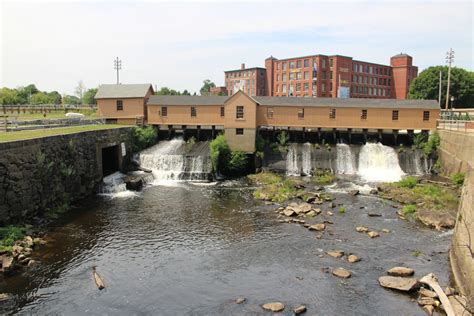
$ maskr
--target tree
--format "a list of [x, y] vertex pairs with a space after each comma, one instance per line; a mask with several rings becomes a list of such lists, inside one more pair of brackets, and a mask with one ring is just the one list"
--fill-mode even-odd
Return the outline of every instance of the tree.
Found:
[[[415, 78], [410, 86], [408, 98], [413, 99], [433, 99], [438, 100], [439, 94], [439, 72], [442, 71], [442, 84], [441, 107], [444, 108], [446, 97], [447, 76], [448, 70], [448, 66], [432, 66], [422, 71], [417, 78]], [[474, 73], [461, 68], [454, 67], [451, 68], [450, 89], [450, 95], [454, 97], [454, 107], [459, 108], [474, 107]]]
[[51, 98], [49, 97], [47, 93], [41, 92], [39, 92], [31, 96], [30, 103], [31, 104], [35, 105], [46, 104], [51, 104], [52, 102]]
[[188, 92], [189, 91], [185, 89], [184, 91], [183, 89], [182, 95], [185, 95], [190, 96], [191, 94], [192, 93]]
[[200, 94], [203, 95], [209, 95], [210, 93], [210, 89], [216, 86], [213, 82], [208, 79], [207, 79], [203, 81], [203, 85], [200, 90]]
[[161, 89], [155, 92], [155, 95], [180, 95], [182, 94], [178, 91], [173, 89], [171, 89], [167, 87], [162, 87]]
[[80, 101], [78, 97], [74, 96], [72, 96], [64, 94], [62, 100], [63, 104], [66, 105], [76, 105], [80, 104]]
[[90, 105], [92, 104], [96, 104], [95, 96], [97, 93], [98, 89], [96, 88], [90, 88], [92, 89], [88, 89], [84, 94], [83, 99], [83, 103], [86, 104]]
[[62, 100], [62, 98], [61, 94], [58, 93], [60, 92], [54, 91], [47, 93], [47, 95], [51, 104], [57, 104], [55, 105], [61, 104]]
[[81, 79], [78, 83], [78, 84], [75, 89], [75, 93], [76, 95], [79, 99], [81, 105], [83, 102], [83, 98], [84, 92], [86, 88]]
[[5, 87], [0, 89], [0, 104], [5, 105], [12, 105], [21, 103], [21, 99], [18, 94], [17, 90]]

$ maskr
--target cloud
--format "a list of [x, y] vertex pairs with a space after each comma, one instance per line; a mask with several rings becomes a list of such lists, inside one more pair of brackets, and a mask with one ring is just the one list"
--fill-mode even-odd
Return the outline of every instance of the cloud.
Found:
[[264, 59], [271, 55], [281, 58], [315, 54], [337, 54], [351, 56], [355, 59], [387, 64], [391, 56], [400, 52], [410, 53], [420, 68], [444, 63], [444, 53], [452, 46], [456, 52], [456, 65], [471, 69], [473, 65], [472, 2], [434, 1], [390, 2], [384, 1], [307, 2], [303, 1], [269, 2], [188, 2], [182, 3], [160, 2], [99, 2], [87, 1], [70, 3], [52, 2], [4, 2], [2, 6], [1, 86], [16, 86], [35, 82], [41, 89], [72, 93], [78, 80], [83, 80], [88, 87], [114, 82], [113, 58], [118, 55], [123, 61], [122, 82], [148, 82], [162, 86], [198, 91], [203, 80], [208, 78], [219, 84], [223, 83], [223, 70], [237, 68], [243, 61], [249, 66], [264, 66]]

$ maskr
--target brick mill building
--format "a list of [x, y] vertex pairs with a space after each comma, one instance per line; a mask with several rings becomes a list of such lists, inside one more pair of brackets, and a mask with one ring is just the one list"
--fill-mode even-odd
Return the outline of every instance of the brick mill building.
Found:
[[386, 65], [356, 60], [351, 57], [338, 55], [315, 55], [281, 59], [270, 57], [265, 60], [265, 68], [245, 68], [245, 64], [242, 64], [241, 69], [225, 71], [225, 85], [228, 95], [232, 95], [239, 90], [243, 91], [251, 96], [278, 96], [352, 98], [397, 99], [406, 99], [410, 84], [417, 75], [418, 69], [413, 63], [412, 57], [406, 54], [398, 54], [390, 58], [390, 65]]

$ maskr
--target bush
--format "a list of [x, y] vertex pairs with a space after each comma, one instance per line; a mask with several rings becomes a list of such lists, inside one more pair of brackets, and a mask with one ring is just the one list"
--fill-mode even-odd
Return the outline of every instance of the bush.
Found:
[[239, 151], [232, 151], [230, 154], [230, 158], [227, 165], [224, 169], [225, 174], [229, 175], [230, 176], [238, 176], [243, 175], [246, 173], [247, 169], [247, 154], [243, 152]]
[[465, 175], [464, 173], [456, 173], [452, 175], [451, 174], [451, 179], [452, 183], [459, 187], [463, 186]]
[[428, 156], [433, 153], [436, 152], [440, 145], [440, 138], [438, 133], [434, 132], [429, 136], [428, 141], [424, 144], [423, 149], [425, 155]]
[[398, 186], [402, 188], [406, 188], [413, 189], [417, 184], [417, 178], [412, 176], [408, 176], [398, 182]]
[[267, 142], [266, 141], [262, 136], [258, 134], [256, 137], [255, 143], [256, 145], [256, 151], [259, 152], [263, 152], [265, 148]]
[[0, 227], [0, 250], [10, 250], [10, 247], [14, 246], [15, 241], [22, 239], [24, 236], [24, 228], [15, 226], [8, 226], [6, 227]]
[[277, 138], [278, 142], [281, 146], [286, 146], [288, 144], [289, 140], [289, 135], [286, 131], [282, 131], [282, 132], [278, 134]]
[[157, 133], [155, 129], [151, 126], [143, 127], [135, 126], [133, 129], [133, 150], [134, 152], [138, 152], [155, 144], [156, 142], [157, 137]]
[[402, 214], [406, 217], [413, 217], [415, 215], [416, 211], [416, 206], [412, 204], [407, 205], [403, 206], [402, 210]]
[[328, 170], [325, 171], [320, 169], [317, 169], [314, 174], [312, 178], [313, 183], [320, 185], [327, 184], [334, 182], [335, 178], [334, 174], [333, 174]]
[[224, 169], [225, 163], [231, 152], [227, 142], [224, 135], [218, 135], [210, 144], [210, 153], [213, 170], [215, 172], [219, 172], [223, 173]]
[[413, 139], [413, 143], [415, 147], [419, 149], [423, 149], [428, 139], [427, 134], [425, 133], [421, 133], [414, 135]]

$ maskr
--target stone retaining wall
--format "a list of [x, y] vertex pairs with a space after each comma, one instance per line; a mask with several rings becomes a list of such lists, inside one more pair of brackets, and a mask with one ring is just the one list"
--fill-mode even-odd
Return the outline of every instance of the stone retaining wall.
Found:
[[125, 156], [119, 158], [120, 168], [126, 166], [131, 158], [132, 129], [128, 127], [114, 129], [91, 131], [4, 143], [0, 143], [0, 225], [19, 223], [37, 216], [41, 216], [48, 212], [52, 212], [68, 208], [71, 203], [94, 194], [102, 178], [102, 148], [117, 145], [121, 147], [123, 142], [125, 147]]
[[454, 279], [462, 294], [469, 298], [474, 298], [474, 191], [474, 135], [451, 131], [439, 131], [441, 141], [440, 156], [445, 172], [449, 174], [460, 172], [465, 172], [465, 179], [463, 188], [454, 232], [450, 252], [450, 260], [453, 273]]

